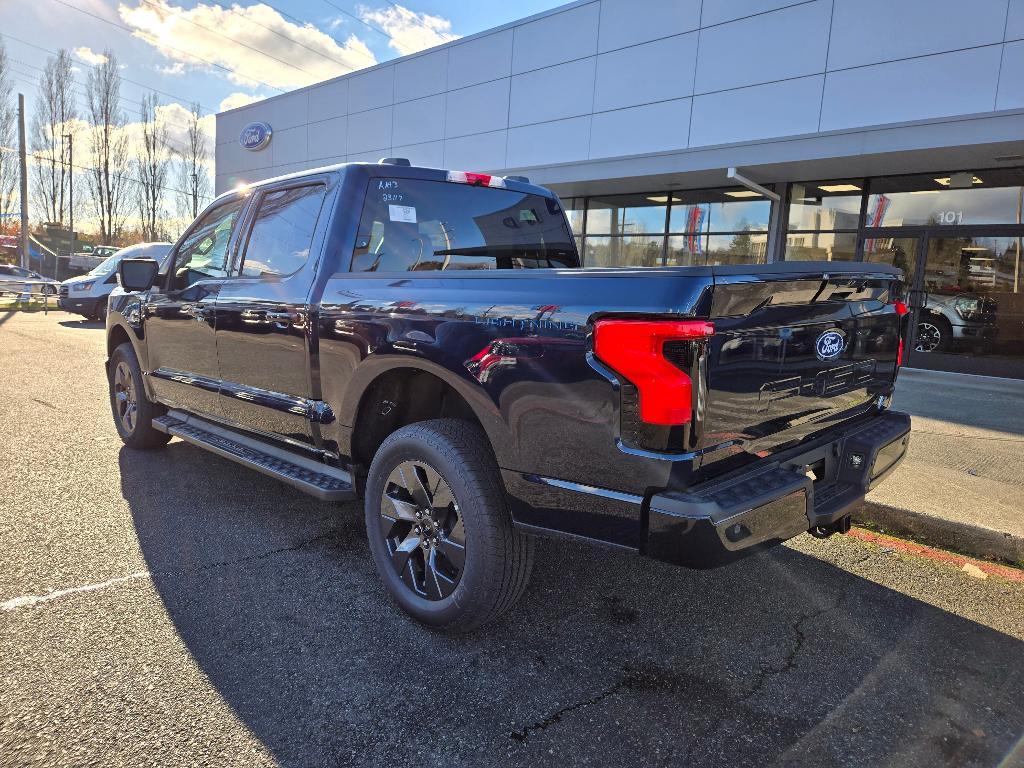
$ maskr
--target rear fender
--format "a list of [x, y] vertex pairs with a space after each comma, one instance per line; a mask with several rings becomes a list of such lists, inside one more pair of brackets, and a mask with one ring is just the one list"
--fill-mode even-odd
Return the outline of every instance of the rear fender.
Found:
[[516, 456], [512, 434], [498, 407], [480, 385], [462, 378], [443, 366], [430, 360], [402, 356], [398, 357], [368, 358], [360, 364], [346, 388], [343, 402], [336, 409], [337, 420], [340, 427], [339, 448], [342, 454], [351, 456], [351, 434], [358, 421], [364, 398], [375, 382], [383, 376], [396, 370], [423, 371], [431, 374], [452, 388], [468, 405], [486, 433], [501, 467], [516, 466]]

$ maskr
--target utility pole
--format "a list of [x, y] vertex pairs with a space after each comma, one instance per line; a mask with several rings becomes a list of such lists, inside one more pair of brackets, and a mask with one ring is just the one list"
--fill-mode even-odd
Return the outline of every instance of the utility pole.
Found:
[[192, 207], [193, 219], [197, 218], [199, 205], [198, 196], [198, 173], [194, 172], [190, 174], [192, 183]]
[[28, 180], [24, 95], [19, 93], [18, 98], [19, 153], [20, 167], [20, 216], [21, 238], [21, 267], [29, 268]]
[[[68, 145], [68, 167], [69, 189], [69, 222], [68, 229], [73, 235], [74, 231], [74, 206], [73, 183], [74, 174], [73, 151], [73, 134], [62, 134]], [[74, 237], [72, 237], [71, 250], [74, 251]]]

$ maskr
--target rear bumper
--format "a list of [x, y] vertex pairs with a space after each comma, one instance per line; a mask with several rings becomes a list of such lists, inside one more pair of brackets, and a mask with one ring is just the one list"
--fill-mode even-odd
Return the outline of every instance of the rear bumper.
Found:
[[[909, 442], [910, 416], [897, 412], [884, 412], [875, 418], [811, 444], [773, 457], [744, 472], [683, 492], [666, 492], [654, 496], [650, 501], [644, 552], [653, 558], [691, 567], [704, 568], [726, 564], [815, 528], [830, 525], [845, 518], [872, 488], [884, 480], [904, 458]], [[806, 469], [813, 468], [818, 480], [813, 481]]]

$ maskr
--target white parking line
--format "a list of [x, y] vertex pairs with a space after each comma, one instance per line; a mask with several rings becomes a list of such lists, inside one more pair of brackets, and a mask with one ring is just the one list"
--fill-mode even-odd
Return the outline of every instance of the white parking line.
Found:
[[99, 590], [122, 583], [133, 580], [150, 577], [150, 571], [139, 571], [120, 577], [115, 578], [102, 582], [54, 591], [44, 595], [31, 595], [12, 598], [0, 604], [0, 610], [5, 612], [34, 606], [72, 594]]

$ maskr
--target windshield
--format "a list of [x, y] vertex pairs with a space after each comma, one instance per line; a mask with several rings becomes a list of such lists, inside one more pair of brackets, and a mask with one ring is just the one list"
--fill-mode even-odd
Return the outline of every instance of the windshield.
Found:
[[120, 249], [108, 257], [88, 273], [89, 276], [98, 277], [103, 277], [113, 273], [122, 259], [127, 258], [152, 258], [158, 261], [162, 270], [165, 265], [167, 256], [172, 246], [168, 243], [144, 243]]
[[90, 271], [89, 275], [101, 276], [109, 274], [115, 270], [118, 263], [125, 254], [126, 248], [116, 252], [107, 258], [96, 267]]

